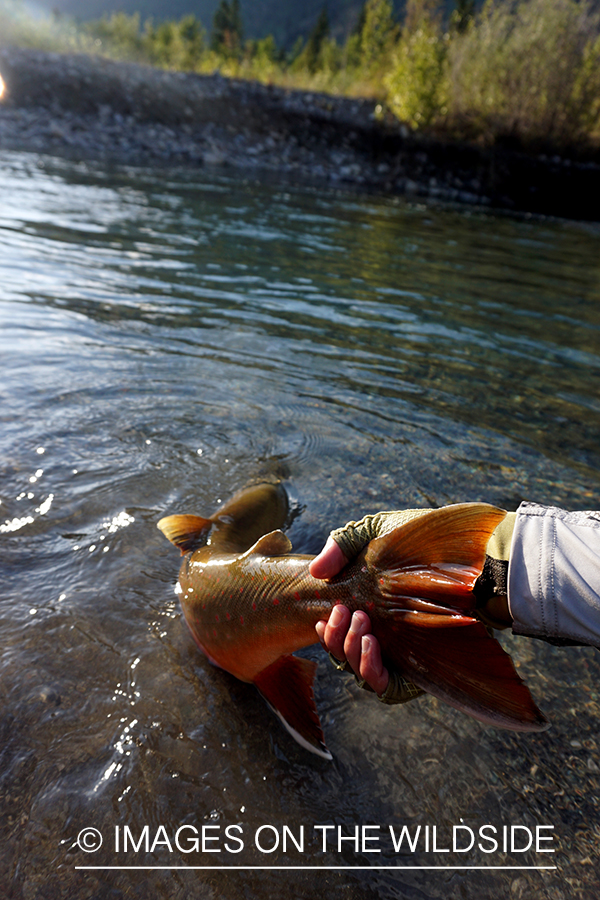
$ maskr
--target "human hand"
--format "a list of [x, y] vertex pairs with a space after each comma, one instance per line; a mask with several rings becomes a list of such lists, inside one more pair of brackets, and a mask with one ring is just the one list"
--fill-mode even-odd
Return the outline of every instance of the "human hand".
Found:
[[[379, 642], [370, 632], [371, 624], [368, 615], [360, 609], [353, 614], [343, 605], [336, 605], [328, 621], [319, 621], [316, 626], [317, 635], [338, 669], [351, 668], [360, 687], [366, 686], [377, 694], [382, 701], [388, 703], [401, 703], [419, 695], [423, 692], [396, 672], [389, 673], [383, 664]], [[314, 578], [330, 579], [339, 573], [353, 556], [358, 554], [369, 541], [420, 515], [425, 510], [408, 510], [396, 512], [384, 512], [364, 517], [359, 523], [350, 523], [330, 535], [323, 549], [310, 563], [309, 572]]]
[[309, 567], [310, 574], [314, 577], [324, 579], [332, 578], [373, 539], [381, 536], [422, 515], [428, 509], [412, 509], [399, 511], [384, 511], [371, 515], [367, 515], [357, 522], [349, 522], [344, 526], [331, 532], [323, 549], [312, 561]]
[[[403, 702], [419, 695], [421, 691], [395, 671], [389, 672], [383, 664], [379, 642], [370, 632], [370, 619], [364, 611], [358, 610], [352, 615], [344, 606], [336, 606], [327, 622], [322, 620], [315, 626], [319, 639], [339, 669], [350, 667], [361, 687], [367, 686], [386, 702]], [[339, 573], [351, 558], [358, 554], [372, 539], [379, 537], [423, 514], [428, 510], [406, 510], [394, 512], [383, 512], [365, 517], [357, 523], [351, 522], [331, 534], [322, 550], [312, 561], [309, 567], [310, 574], [315, 578], [330, 579]], [[510, 546], [515, 517], [515, 513], [508, 513], [495, 530], [489, 540], [483, 571], [475, 585], [474, 592], [477, 608], [477, 614], [486, 625], [497, 628], [509, 627], [512, 622], [508, 605], [506, 584]]]
[[[482, 572], [475, 584], [474, 590], [478, 615], [487, 626], [501, 629], [510, 627], [512, 623], [507, 594], [508, 563], [516, 513], [508, 512], [489, 538]], [[328, 579], [338, 574], [352, 557], [357, 555], [369, 542], [414, 519], [428, 511], [424, 508], [399, 511], [388, 511], [366, 516], [358, 522], [349, 522], [343, 527], [332, 532], [323, 549], [312, 561], [309, 567], [310, 574], [317, 578]]]
[[377, 694], [384, 693], [389, 683], [389, 674], [382, 661], [379, 642], [371, 633], [371, 624], [368, 616], [363, 610], [356, 610], [353, 615], [345, 606], [336, 605], [326, 623], [323, 619], [317, 623], [316, 630], [321, 642], [341, 668], [346, 668], [346, 662], [360, 681], [365, 682]]
[[349, 561], [348, 557], [343, 553], [340, 547], [333, 538], [329, 536], [325, 545], [318, 555], [312, 560], [309, 566], [309, 572], [313, 577], [321, 579], [328, 579], [333, 577], [338, 574]]
[[[346, 663], [360, 680], [366, 682], [375, 693], [382, 694], [389, 685], [389, 673], [382, 663], [380, 646], [376, 638], [370, 633], [371, 627], [370, 619], [364, 611], [358, 610], [352, 615], [348, 609], [342, 605], [336, 605], [327, 621], [321, 620], [315, 626], [320, 641], [333, 659], [340, 663], [339, 668], [346, 668]], [[323, 550], [310, 564], [309, 571], [313, 577], [325, 579], [334, 577], [349, 561], [333, 538], [329, 537]]]

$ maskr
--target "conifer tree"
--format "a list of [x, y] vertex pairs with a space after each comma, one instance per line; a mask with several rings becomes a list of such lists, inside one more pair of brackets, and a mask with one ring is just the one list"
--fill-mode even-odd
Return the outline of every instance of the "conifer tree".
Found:
[[473, 18], [475, 14], [475, 0], [456, 0], [455, 7], [451, 17], [451, 23], [454, 28], [461, 33], [465, 31], [469, 23]]
[[321, 53], [324, 44], [329, 34], [329, 19], [326, 7], [324, 6], [321, 11], [316, 23], [308, 38], [306, 46], [302, 54], [303, 60], [310, 73], [314, 74], [319, 67]]
[[234, 0], [230, 3], [226, 0], [221, 0], [214, 14], [211, 41], [211, 49], [218, 53], [228, 56], [238, 55], [241, 49], [243, 33], [239, 0]]
[[364, 20], [361, 35], [361, 49], [362, 63], [368, 70], [381, 63], [382, 57], [390, 48], [397, 35], [397, 27], [393, 15], [393, 8], [391, 0], [366, 0], [364, 7]]

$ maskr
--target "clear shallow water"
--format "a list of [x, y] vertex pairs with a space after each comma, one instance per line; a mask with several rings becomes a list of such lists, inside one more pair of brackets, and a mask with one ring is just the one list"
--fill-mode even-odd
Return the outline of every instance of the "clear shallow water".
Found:
[[[320, 897], [326, 891], [353, 898], [596, 897], [598, 884], [600, 742], [597, 651], [561, 649], [508, 636], [503, 640], [552, 724], [550, 732], [528, 738], [487, 728], [429, 698], [396, 709], [383, 708], [332, 670], [317, 647], [305, 652], [319, 661], [317, 698], [334, 763], [320, 761], [294, 745], [253, 689], [214, 669], [199, 655], [182, 622], [173, 591], [179, 556], [154, 527], [163, 514], [180, 511], [207, 512], [261, 473], [284, 476], [297, 513], [288, 532], [298, 552], [317, 552], [330, 528], [369, 511], [479, 499], [514, 508], [522, 498], [579, 509], [600, 506], [600, 258], [597, 226], [506, 217], [258, 183], [223, 174], [103, 169], [28, 155], [3, 154], [0, 160], [0, 553], [3, 574], [0, 700], [0, 884], [12, 898], [212, 897]], [[556, 854], [427, 851], [423, 833], [437, 827], [437, 849], [452, 847], [452, 826], [554, 826]], [[268, 853], [256, 848], [253, 835], [264, 825], [306, 836], [302, 853], [291, 842]], [[557, 865], [559, 871], [359, 868], [313, 871], [310, 866], [490, 866]], [[300, 870], [80, 870], [82, 866], [301, 866]], [[173, 843], [181, 825], [213, 826], [203, 852], [182, 852]], [[154, 852], [115, 850], [115, 828], [128, 826], [137, 842], [146, 824]], [[325, 854], [317, 825], [334, 825], [345, 837], [366, 825], [378, 840], [357, 848], [331, 830]], [[421, 842], [395, 853], [388, 826], [422, 828]], [[105, 843], [97, 853], [83, 853], [75, 843], [81, 829], [99, 828]], [[274, 830], [261, 831], [264, 850], [273, 846]]]

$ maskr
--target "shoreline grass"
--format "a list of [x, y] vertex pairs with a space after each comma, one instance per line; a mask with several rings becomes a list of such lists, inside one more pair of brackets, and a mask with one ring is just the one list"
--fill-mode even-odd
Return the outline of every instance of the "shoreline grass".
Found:
[[600, 148], [600, 16], [587, 0], [488, 0], [477, 15], [470, 0], [459, 0], [450, 21], [444, 21], [435, 0], [408, 0], [403, 24], [395, 21], [390, 0], [366, 0], [356, 26], [342, 45], [330, 37], [326, 13], [322, 13], [309, 36], [284, 53], [270, 36], [256, 40], [243, 40], [238, 2], [222, 0], [214, 19], [211, 37], [195, 16], [155, 24], [151, 19], [142, 23], [139, 14], [114, 13], [98, 20], [79, 24], [65, 16], [31, 17], [19, 0], [0, 0], [0, 31], [2, 43], [61, 53], [87, 53], [174, 70], [241, 78], [291, 89], [373, 99], [383, 114], [390, 114], [412, 131], [487, 146], [501, 142], [532, 150], [596, 154]]

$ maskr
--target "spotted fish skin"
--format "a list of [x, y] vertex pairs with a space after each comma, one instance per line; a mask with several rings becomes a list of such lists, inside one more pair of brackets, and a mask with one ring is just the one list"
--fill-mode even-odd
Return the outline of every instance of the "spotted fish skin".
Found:
[[[264, 536], [246, 555], [212, 555], [204, 548], [184, 560], [179, 577], [180, 599], [186, 620], [197, 642], [213, 661], [243, 681], [253, 681], [257, 674], [280, 656], [310, 645], [316, 642], [314, 626], [320, 620], [328, 617], [335, 604], [342, 603], [352, 609], [374, 609], [373, 597], [377, 594], [376, 575], [363, 564], [350, 565], [345, 571], [343, 577], [327, 582], [313, 578], [308, 570], [312, 556], [284, 555], [291, 545], [281, 531]], [[240, 645], [244, 645], [244, 653], [239, 652]]]

